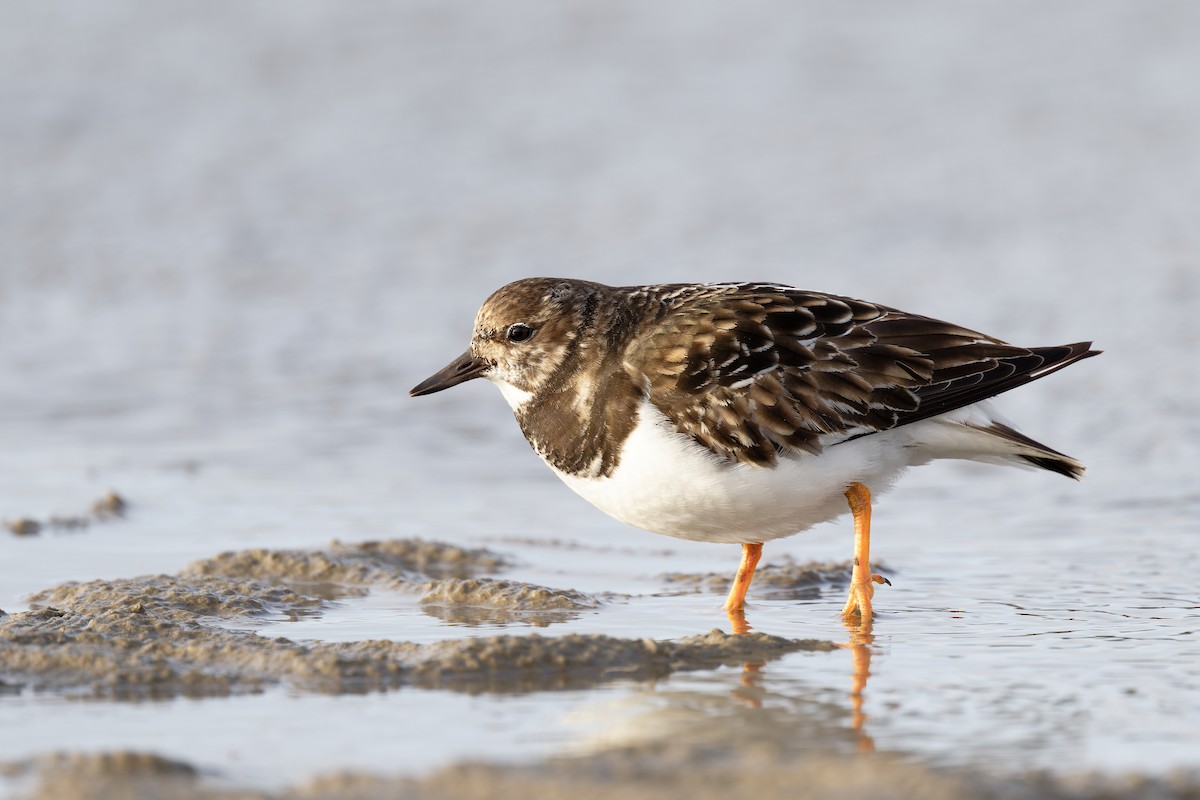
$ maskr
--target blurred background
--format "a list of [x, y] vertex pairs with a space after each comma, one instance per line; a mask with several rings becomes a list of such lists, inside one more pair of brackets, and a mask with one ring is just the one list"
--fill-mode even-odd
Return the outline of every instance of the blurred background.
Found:
[[217, 3], [175, 6], [124, 0], [87, 4], [6, 2], [0, 44], [3, 179], [0, 183], [0, 323], [5, 371], [3, 411], [30, 404], [41, 381], [71, 381], [85, 393], [135, 375], [154, 375], [196, 393], [281, 373], [388, 371], [403, 389], [447, 354], [427, 351], [449, 334], [464, 339], [479, 301], [505, 280], [536, 274], [582, 276], [609, 282], [764, 278], [861, 296], [956, 319], [1017, 339], [1101, 337], [1110, 350], [1130, 339], [1196, 333], [1194, 323], [1147, 311], [1160, 297], [1197, 299], [1197, 39], [1200, 11], [1190, 2], [1017, 2], [880, 4], [587, 2]]
[[[404, 392], [463, 348], [478, 304], [504, 281], [542, 273], [619, 283], [764, 279], [867, 298], [1034, 345], [1094, 338], [1107, 357], [1005, 401], [1016, 417], [1057, 408], [1047, 425], [1080, 434], [1046, 438], [1127, 484], [1130, 462], [1156, 487], [1195, 485], [1180, 465], [1200, 463], [1193, 342], [1200, 336], [1200, 96], [1200, 8], [1189, 2], [1012, 2], [888, 4], [553, 2], [241, 2], [179, 6], [127, 0], [88, 4], [4, 2], [0, 46], [0, 375], [0, 518], [64, 510], [63, 493], [89, 493], [80, 476], [122, 463], [212, 463], [215, 454], [292, 467], [373, 438], [392, 445], [391, 487], [401, 488], [416, 452], [403, 427], [438, 425], [437, 404], [457, 408], [514, 451], [525, 446], [482, 386], [411, 403]], [[1095, 437], [1121, 445], [1090, 455], [1074, 443]]]
[[23, 513], [25, 459], [59, 441], [67, 472], [95, 463], [91, 449], [153, 440], [208, 447], [280, 428], [286, 443], [347, 405], [375, 404], [396, 418], [414, 412], [403, 392], [459, 350], [481, 299], [507, 280], [540, 273], [615, 282], [771, 280], [858, 296], [970, 325], [1010, 340], [1037, 344], [1096, 337], [1109, 356], [1070, 377], [1075, 397], [1091, 398], [1101, 370], [1123, 372], [1126, 395], [1095, 402], [1086, 415], [1098, 434], [1117, 425], [1151, 425], [1133, 444], [1138, 461], [1196, 456], [1197, 424], [1189, 412], [1158, 428], [1146, 418], [1193, 407], [1194, 368], [1160, 354], [1200, 333], [1198, 251], [1200, 9], [1190, 2], [1013, 2], [888, 4], [548, 2], [251, 2], [172, 6], [128, 0], [85, 5], [5, 2], [0, 37], [0, 206], [0, 467], [0, 515]]
[[[16, 538], [0, 527], [0, 608], [21, 610], [29, 593], [61, 581], [174, 570], [225, 547], [321, 545], [329, 540], [414, 535], [473, 543], [501, 535], [561, 536], [679, 550], [677, 564], [724, 570], [735, 556], [625, 530], [574, 498], [533, 458], [495, 391], [477, 385], [416, 402], [405, 391], [463, 350], [479, 303], [505, 281], [541, 273], [617, 283], [763, 279], [863, 297], [1037, 346], [1094, 338], [1105, 355], [1004, 399], [1030, 434], [1087, 462], [1093, 471], [1079, 488], [1051, 477], [950, 465], [915, 480], [914, 502], [888, 498], [895, 520], [912, 529], [973, 529], [975, 539], [939, 539], [952, 557], [1011, 546], [1026, 556], [1058, 531], [1094, 526], [1057, 544], [1066, 559], [1097, 550], [1096, 576], [1118, 575], [1145, 556], [1139, 587], [1158, 585], [1195, 618], [1181, 565], [1196, 553], [1200, 436], [1194, 344], [1200, 337], [1200, 5], [1186, 0], [848, 2], [541, 2], [255, 0], [187, 4], [0, 1], [0, 520], [74, 513], [111, 487], [131, 501], [129, 519], [80, 533]], [[559, 584], [645, 592], [645, 565], [585, 574], [545, 557]], [[797, 556], [848, 554], [848, 538], [834, 534], [779, 546]], [[930, 544], [896, 537], [892, 556], [916, 573]], [[1200, 680], [1192, 666], [1181, 677], [1190, 692], [1169, 701], [1200, 709]], [[963, 580], [956, 592], [1004, 591], [996, 582]], [[610, 624], [632, 634], [643, 622], [615, 614]], [[1029, 538], [1005, 538], [1037, 518]], [[947, 501], [936, 519], [925, 500]], [[1153, 721], [1153, 704], [1132, 715]]]

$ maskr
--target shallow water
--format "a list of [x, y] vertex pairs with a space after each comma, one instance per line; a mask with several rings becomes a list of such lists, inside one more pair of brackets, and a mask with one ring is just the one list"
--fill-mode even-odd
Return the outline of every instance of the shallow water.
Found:
[[[971, 465], [937, 464], [914, 471], [876, 509], [874, 550], [895, 584], [878, 590], [874, 641], [855, 650], [789, 655], [750, 671], [728, 668], [565, 691], [473, 695], [427, 690], [333, 697], [274, 688], [258, 696], [128, 703], [0, 691], [0, 753], [9, 760], [60, 750], [146, 749], [189, 762], [230, 785], [280, 787], [336, 769], [411, 775], [468, 759], [518, 762], [658, 741], [713, 742], [735, 731], [747, 745], [844, 754], [871, 747], [939, 766], [968, 766], [995, 773], [1200, 769], [1200, 607], [1192, 566], [1200, 541], [1200, 443], [1192, 346], [1200, 334], [1200, 235], [1191, 220], [1200, 184], [1200, 122], [1187, 77], [1200, 70], [1193, 5], [1167, 3], [1131, 18], [1122, 3], [926, 5], [911, 13], [755, 6], [745, 16], [714, 7], [519, 4], [500, 13], [465, 4], [378, 6], [371, 13], [312, 3], [184, 18], [131, 1], [97, 8], [13, 6], [0, 36], [3, 84], [24, 110], [0, 130], [15, 165], [0, 194], [0, 373], [0, 520], [82, 514], [111, 487], [130, 500], [126, 517], [22, 538], [0, 529], [0, 609], [22, 611], [30, 594], [64, 581], [171, 572], [227, 549], [304, 547], [409, 536], [494, 549], [515, 562], [501, 577], [600, 596], [603, 602], [564, 621], [468, 622], [427, 613], [413, 593], [376, 589], [306, 618], [258, 620], [260, 635], [330, 641], [432, 641], [505, 632], [670, 639], [727, 627], [718, 593], [685, 593], [665, 573], [733, 573], [738, 549], [657, 538], [610, 521], [560, 485], [531, 453], [494, 388], [476, 384], [415, 401], [405, 391], [463, 349], [476, 305], [504, 280], [544, 272], [618, 282], [768, 278], [866, 297], [1040, 345], [1093, 337], [1105, 354], [1003, 399], [1026, 431], [1090, 465], [1086, 480]], [[758, 632], [847, 643], [838, 585], [793, 598], [752, 590], [747, 617]], [[846, 519], [767, 546], [764, 559], [846, 560], [852, 541]], [[850, 689], [869, 652], [863, 724], [855, 727]]]

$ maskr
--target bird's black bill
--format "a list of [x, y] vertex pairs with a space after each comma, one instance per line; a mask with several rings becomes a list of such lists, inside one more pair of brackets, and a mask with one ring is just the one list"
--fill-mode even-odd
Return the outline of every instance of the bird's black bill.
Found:
[[488, 365], [484, 362], [477, 359], [468, 351], [445, 367], [410, 390], [410, 396], [415, 397], [435, 393], [478, 377], [486, 370]]

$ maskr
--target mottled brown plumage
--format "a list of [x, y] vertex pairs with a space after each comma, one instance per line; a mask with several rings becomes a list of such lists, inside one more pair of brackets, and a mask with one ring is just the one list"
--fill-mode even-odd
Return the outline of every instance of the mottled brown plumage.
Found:
[[733, 460], [769, 466], [786, 449], [817, 453], [838, 440], [894, 428], [986, 399], [1093, 354], [1087, 343], [1029, 350], [959, 326], [855, 299], [770, 284], [643, 286], [637, 290], [659, 300], [651, 330], [628, 345], [624, 365], [636, 381], [642, 375], [649, 381], [649, 399], [683, 431], [713, 451]]
[[850, 298], [762, 283], [612, 287], [586, 281], [538, 278], [513, 282], [494, 293], [480, 309], [468, 352], [411, 391], [414, 396], [438, 391], [476, 377], [486, 377], [500, 387], [530, 444], [568, 486], [613, 517], [649, 530], [686, 539], [743, 544], [743, 563], [725, 606], [736, 629], [746, 629], [741, 607], [764, 541], [787, 536], [850, 510], [855, 517], [855, 558], [846, 613], [871, 618], [874, 584], [887, 581], [869, 570], [871, 493], [888, 489], [906, 468], [940, 458], [961, 458], [1037, 466], [1072, 477], [1080, 477], [1084, 465], [1019, 433], [982, 401], [1095, 354], [1088, 343], [1025, 349], [949, 323]]
[[[577, 280], [538, 278], [514, 282], [495, 293], [481, 309], [469, 357], [475, 358], [476, 374], [485, 369], [532, 396], [516, 413], [526, 438], [549, 463], [568, 474], [607, 476], [619, 463], [620, 447], [635, 421], [638, 402], [645, 396], [683, 433], [726, 460], [768, 466], [788, 450], [816, 454], [836, 443], [925, 419], [997, 395], [1094, 354], [1088, 343], [1025, 349], [956, 325], [855, 299], [766, 283], [688, 284], [617, 287]], [[529, 342], [505, 342], [506, 330], [518, 322], [534, 331]], [[1038, 464], [1074, 475], [1051, 459]]]

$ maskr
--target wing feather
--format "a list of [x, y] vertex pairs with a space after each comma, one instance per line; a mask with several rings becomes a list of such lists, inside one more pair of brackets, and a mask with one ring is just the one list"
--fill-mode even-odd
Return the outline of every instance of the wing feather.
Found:
[[1088, 343], [1045, 348], [1021, 348], [953, 324], [854, 299], [768, 284], [659, 287], [656, 324], [627, 347], [623, 366], [637, 384], [646, 386], [650, 400], [683, 432], [726, 459], [769, 466], [781, 451], [821, 452], [830, 434], [845, 440], [889, 429], [974, 403], [1023, 384], [1096, 353]]

